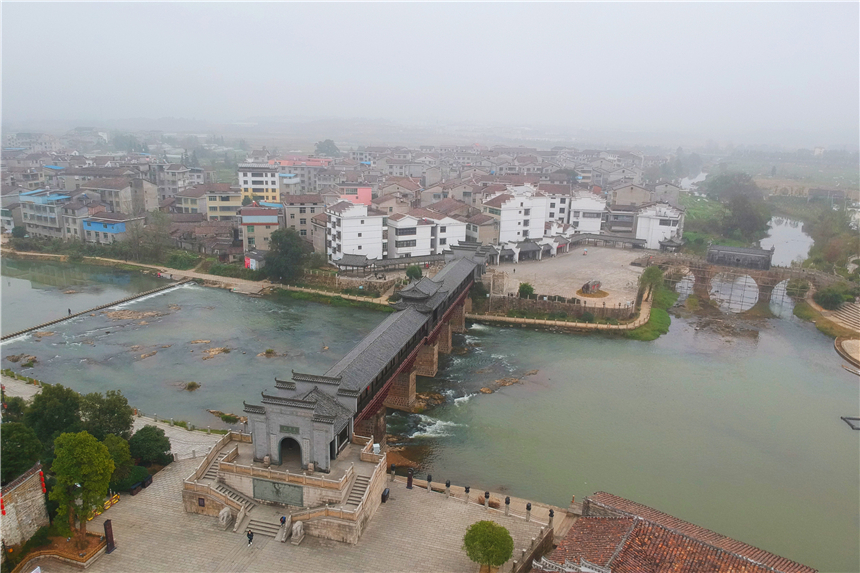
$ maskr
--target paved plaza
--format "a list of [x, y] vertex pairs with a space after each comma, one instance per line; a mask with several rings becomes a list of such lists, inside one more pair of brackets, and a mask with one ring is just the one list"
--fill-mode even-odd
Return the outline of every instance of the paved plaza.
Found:
[[[258, 535], [249, 549], [244, 533], [218, 530], [216, 518], [183, 512], [181, 496], [182, 480], [193, 472], [199, 460], [185, 460], [172, 464], [154, 476], [153, 484], [136, 496], [124, 495], [120, 502], [90, 523], [90, 531], [102, 531], [104, 519], [111, 519], [117, 546], [117, 551], [102, 557], [87, 570], [94, 573], [135, 572], [239, 572], [250, 571], [273, 572], [467, 572], [479, 569], [466, 556], [461, 547], [466, 528], [473, 523], [485, 519], [491, 519], [507, 527], [515, 539], [515, 558], [539, 533], [540, 525], [486, 510], [479, 506], [420, 489], [407, 490], [402, 482], [389, 483], [392, 497], [378, 509], [357, 546], [306, 536], [300, 547]], [[70, 573], [80, 571], [69, 565], [46, 559], [37, 563], [45, 573]]]
[[[629, 266], [632, 261], [651, 251], [604, 247], [587, 246], [574, 248], [568, 253], [538, 261], [526, 261], [513, 264], [498, 265], [493, 268], [508, 274], [507, 290], [514, 293], [518, 290], [520, 282], [527, 282], [533, 285], [537, 294], [560, 295], [570, 298], [576, 296], [576, 292], [585, 283], [591, 280], [599, 280], [602, 284], [601, 289], [609, 293], [609, 296], [598, 300], [607, 302], [607, 305], [627, 302], [635, 300], [639, 276], [643, 269]], [[582, 254], [584, 247], [588, 252], [587, 256]]]

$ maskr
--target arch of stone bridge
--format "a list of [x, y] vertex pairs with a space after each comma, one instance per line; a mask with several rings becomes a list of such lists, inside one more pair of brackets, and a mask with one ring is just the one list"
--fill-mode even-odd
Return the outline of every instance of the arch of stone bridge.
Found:
[[760, 300], [769, 300], [770, 292], [765, 293], [767, 298], [763, 298], [759, 285], [754, 278], [743, 269], [734, 269], [736, 270], [716, 273], [710, 280], [708, 291], [711, 300], [716, 300], [721, 310], [735, 313], [744, 312], [752, 308]]

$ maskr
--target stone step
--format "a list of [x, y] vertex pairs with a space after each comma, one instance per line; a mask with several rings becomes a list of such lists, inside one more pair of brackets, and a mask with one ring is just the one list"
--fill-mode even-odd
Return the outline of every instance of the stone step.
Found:
[[249, 512], [258, 505], [255, 502], [244, 495], [223, 484], [217, 484], [215, 490], [221, 493], [245, 506], [247, 512]]
[[346, 505], [352, 505], [356, 506], [360, 504], [369, 484], [369, 478], [362, 476], [357, 476], [347, 499]]
[[260, 535], [275, 538], [280, 530], [280, 523], [273, 523], [266, 521], [251, 519], [247, 525], [241, 533], [244, 534], [249, 529], [256, 535]]
[[210, 479], [215, 480], [217, 477], [217, 473], [220, 461], [226, 457], [227, 453], [223, 452], [224, 453], [219, 453], [210, 465], [203, 477], [205, 479]]

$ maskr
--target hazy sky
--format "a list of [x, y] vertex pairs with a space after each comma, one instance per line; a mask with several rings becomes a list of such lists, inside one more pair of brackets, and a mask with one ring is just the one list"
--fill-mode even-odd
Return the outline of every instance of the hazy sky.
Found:
[[746, 139], [755, 134], [803, 133], [814, 144], [857, 143], [860, 70], [859, 3], [563, 3], [539, 4], [485, 3], [347, 3], [2, 3], [2, 109], [4, 121], [181, 117], [217, 121], [240, 121], [248, 117], [273, 116], [293, 118], [358, 117], [414, 122], [489, 122], [698, 133], [705, 137]]

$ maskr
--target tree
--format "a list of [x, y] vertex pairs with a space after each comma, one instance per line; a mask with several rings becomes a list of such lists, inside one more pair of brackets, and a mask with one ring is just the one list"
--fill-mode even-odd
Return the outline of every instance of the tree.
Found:
[[762, 198], [762, 192], [749, 174], [742, 172], [724, 172], [708, 177], [704, 183], [704, 189], [707, 194], [715, 197], [725, 202], [737, 195], [743, 195], [753, 200]]
[[26, 401], [22, 398], [17, 396], [6, 396], [4, 393], [2, 400], [2, 408], [3, 406], [2, 419], [2, 423], [19, 422], [24, 422], [24, 413], [27, 407]]
[[14, 226], [12, 230], [12, 237], [15, 238], [24, 238], [26, 235], [26, 231], [25, 227], [21, 226]]
[[506, 528], [493, 522], [484, 520], [474, 523], [468, 528], [464, 538], [463, 547], [471, 561], [490, 567], [499, 567], [510, 559], [513, 553], [513, 539]]
[[54, 445], [56, 457], [52, 467], [57, 481], [48, 498], [59, 503], [58, 518], [68, 518], [69, 529], [73, 531], [76, 517], [80, 520], [79, 534], [86, 534], [87, 517], [92, 511], [102, 506], [107, 493], [110, 479], [115, 469], [114, 463], [107, 447], [86, 431], [75, 433], [65, 433], [56, 438]]
[[251, 204], [254, 201], [248, 196], [247, 196], [243, 198], [242, 202], [242, 206], [246, 206]]
[[149, 256], [154, 260], [159, 260], [171, 243], [170, 233], [170, 219], [166, 213], [159, 211], [152, 211], [149, 215], [143, 239], [143, 242]]
[[520, 298], [526, 298], [534, 294], [534, 287], [530, 283], [524, 282], [519, 285], [518, 293]]
[[158, 462], [164, 460], [165, 456], [169, 456], [170, 447], [170, 441], [166, 436], [164, 430], [152, 425], [147, 425], [140, 429], [130, 438], [129, 442], [130, 452], [132, 457], [146, 463]]
[[49, 449], [54, 440], [60, 433], [79, 431], [81, 426], [80, 411], [80, 396], [74, 391], [59, 384], [44, 386], [41, 392], [35, 395], [32, 402], [24, 414], [24, 423], [34, 430], [40, 441]]
[[289, 282], [301, 276], [303, 270], [302, 266], [303, 252], [302, 245], [303, 241], [297, 231], [293, 229], [280, 229], [272, 233], [270, 240], [269, 250], [266, 255], [265, 260], [266, 264], [264, 270], [270, 279]]
[[422, 271], [419, 265], [409, 265], [406, 270], [406, 277], [412, 280], [419, 280], [422, 276]]
[[133, 410], [128, 404], [127, 400], [119, 390], [109, 390], [103, 395], [99, 393], [90, 393], [81, 398], [80, 410], [83, 429], [87, 431], [101, 441], [109, 434], [113, 434], [127, 440], [131, 435], [133, 420]]
[[722, 234], [727, 236], [739, 234], [748, 241], [752, 241], [762, 234], [767, 231], [770, 214], [769, 209], [764, 202], [748, 195], [736, 194], [729, 198], [727, 206], [729, 212], [725, 217], [722, 224]]
[[639, 281], [642, 286], [648, 288], [654, 288], [663, 284], [663, 273], [659, 266], [653, 265], [645, 269], [645, 270], [640, 277]]
[[2, 475], [0, 479], [4, 485], [14, 479], [31, 467], [38, 460], [43, 448], [42, 444], [37, 437], [35, 431], [20, 422], [3, 423], [0, 432], [0, 449], [2, 449]]
[[126, 478], [130, 473], [134, 465], [130, 451], [130, 447], [128, 441], [116, 435], [110, 434], [105, 437], [103, 441], [108, 450], [115, 467], [110, 482], [118, 482]]
[[321, 142], [317, 142], [315, 146], [315, 154], [330, 157], [338, 157], [342, 154], [332, 139], [328, 139]]

